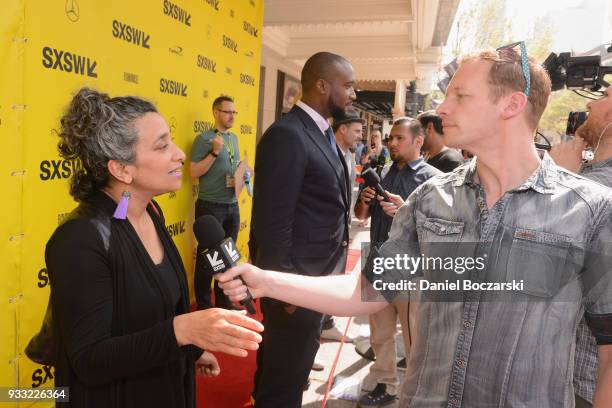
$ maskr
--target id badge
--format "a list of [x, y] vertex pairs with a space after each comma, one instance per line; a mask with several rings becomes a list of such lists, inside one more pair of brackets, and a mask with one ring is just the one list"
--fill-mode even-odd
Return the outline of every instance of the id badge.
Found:
[[226, 187], [229, 188], [234, 188], [235, 186], [235, 177], [232, 176], [228, 174], [226, 176]]

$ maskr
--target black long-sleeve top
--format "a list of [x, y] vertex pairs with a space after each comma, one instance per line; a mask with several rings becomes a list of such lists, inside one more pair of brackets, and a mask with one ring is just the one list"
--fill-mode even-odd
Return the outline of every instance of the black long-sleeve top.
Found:
[[106, 194], [99, 192], [92, 198], [75, 209], [66, 222], [59, 226], [47, 243], [45, 258], [51, 281], [51, 296], [54, 328], [59, 340], [59, 354], [56, 366], [56, 386], [70, 386], [70, 406], [75, 407], [195, 407], [194, 363], [203, 351], [193, 346], [179, 347], [173, 330], [173, 316], [190, 311], [186, 275], [178, 252], [164, 226], [163, 216], [154, 202], [147, 209], [153, 220], [167, 257], [176, 274], [181, 293], [179, 303], [174, 302], [170, 291], [129, 221], [111, 218], [116, 204]]

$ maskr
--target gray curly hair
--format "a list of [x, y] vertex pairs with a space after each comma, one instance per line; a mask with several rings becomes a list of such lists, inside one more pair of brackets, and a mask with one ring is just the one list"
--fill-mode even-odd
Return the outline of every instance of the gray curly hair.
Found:
[[62, 158], [69, 160], [79, 160], [83, 166], [73, 174], [70, 184], [70, 194], [78, 201], [82, 201], [88, 198], [97, 190], [107, 185], [110, 177], [107, 165], [109, 160], [116, 160], [125, 164], [132, 164], [136, 159], [135, 146], [138, 139], [138, 135], [133, 125], [135, 120], [150, 112], [158, 112], [153, 104], [140, 98], [130, 96], [110, 98], [108, 94], [84, 87], [79, 90], [74, 96], [60, 121], [60, 125], [58, 149]]

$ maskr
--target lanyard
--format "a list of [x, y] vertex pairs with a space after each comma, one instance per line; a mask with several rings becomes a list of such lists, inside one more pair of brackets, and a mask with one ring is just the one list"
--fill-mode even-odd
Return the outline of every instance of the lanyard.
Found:
[[224, 140], [224, 146], [228, 153], [228, 155], [230, 160], [230, 164], [233, 170], [235, 159], [235, 147], [233, 139], [231, 134], [226, 135], [228, 136], [227, 141], [224, 135], [225, 134], [217, 130], [217, 135], [221, 136]]

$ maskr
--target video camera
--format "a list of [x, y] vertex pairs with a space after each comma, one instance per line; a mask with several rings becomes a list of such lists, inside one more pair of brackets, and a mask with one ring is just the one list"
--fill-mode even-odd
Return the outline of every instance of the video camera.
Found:
[[[583, 55], [575, 56], [568, 52], [557, 54], [551, 53], [542, 64], [549, 74], [552, 84], [552, 91], [560, 90], [566, 87], [571, 90], [585, 90], [591, 93], [598, 91], [602, 88], [606, 88], [611, 85], [605, 78], [607, 74], [612, 74], [612, 66], [605, 64], [612, 62], [612, 45], [606, 48], [606, 44], [587, 52]], [[602, 56], [604, 59], [604, 65], [602, 65]], [[599, 55], [590, 55], [598, 53], [599, 51]]]
[[[568, 51], [560, 54], [550, 53], [542, 64], [549, 74], [553, 92], [565, 88], [572, 90], [581, 96], [591, 99], [596, 99], [602, 95], [602, 89], [611, 86], [605, 76], [612, 74], [612, 45], [602, 45], [581, 55], [573, 55]], [[566, 135], [574, 136], [577, 130], [586, 120], [588, 116], [588, 111], [569, 112], [566, 129]], [[550, 150], [550, 142], [548, 145], [536, 143], [537, 148]]]

